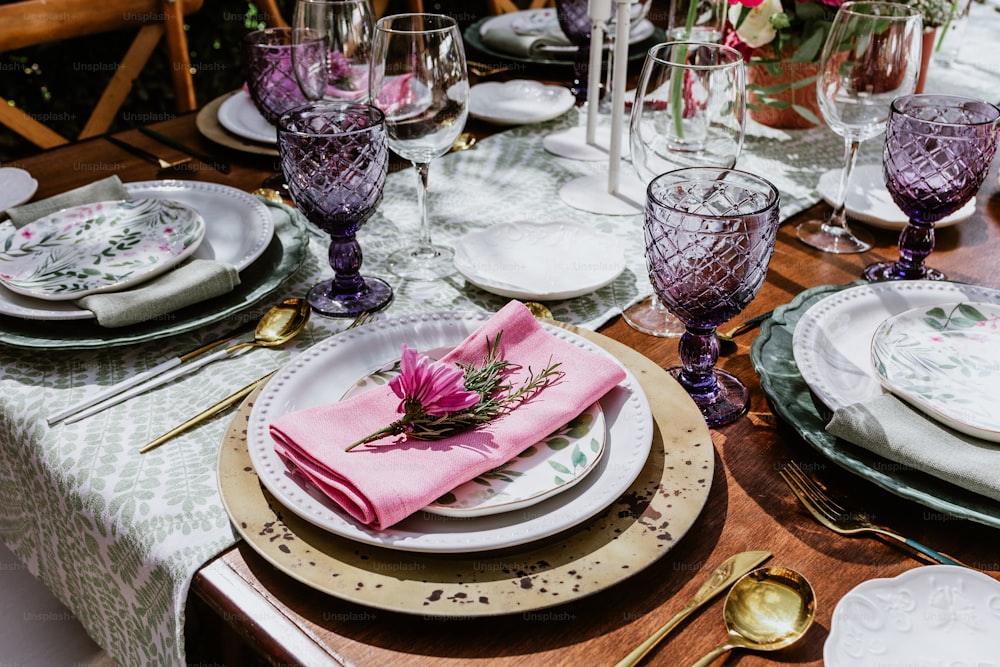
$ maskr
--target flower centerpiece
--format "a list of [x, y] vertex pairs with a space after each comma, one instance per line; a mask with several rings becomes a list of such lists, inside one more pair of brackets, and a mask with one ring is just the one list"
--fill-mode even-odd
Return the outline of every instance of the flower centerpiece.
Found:
[[742, 53], [748, 66], [748, 88], [750, 114], [760, 122], [788, 127], [807, 127], [821, 123], [815, 96], [815, 84], [820, 54], [837, 9], [846, 0], [729, 0], [728, 27], [724, 42]]

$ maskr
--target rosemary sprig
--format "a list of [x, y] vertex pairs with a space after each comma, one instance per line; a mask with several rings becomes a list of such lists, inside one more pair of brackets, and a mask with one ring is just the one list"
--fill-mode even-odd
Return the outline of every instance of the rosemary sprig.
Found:
[[480, 395], [479, 402], [465, 410], [437, 415], [429, 414], [417, 397], [405, 396], [402, 402], [403, 414], [401, 418], [348, 446], [345, 451], [349, 451], [358, 446], [372, 442], [387, 436], [405, 434], [413, 439], [428, 441], [443, 439], [482, 425], [510, 412], [562, 377], [563, 373], [558, 370], [560, 362], [551, 363], [537, 373], [528, 367], [528, 377], [516, 388], [507, 379], [511, 373], [522, 367], [502, 358], [500, 350], [501, 330], [492, 341], [487, 340], [487, 351], [480, 365], [470, 364], [456, 364], [463, 372], [463, 383], [466, 390]]

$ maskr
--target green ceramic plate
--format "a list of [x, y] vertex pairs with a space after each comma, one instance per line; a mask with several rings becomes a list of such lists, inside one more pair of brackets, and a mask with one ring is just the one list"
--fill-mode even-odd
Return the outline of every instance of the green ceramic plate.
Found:
[[826, 422], [814, 404], [812, 395], [795, 362], [792, 349], [792, 336], [799, 318], [819, 300], [844, 288], [867, 283], [857, 282], [849, 285], [818, 287], [804, 291], [789, 303], [776, 309], [772, 317], [763, 323], [760, 334], [751, 346], [751, 360], [761, 380], [762, 389], [769, 399], [773, 410], [796, 430], [806, 442], [835, 463], [895, 494], [949, 515], [1000, 528], [1000, 503], [968, 491], [921, 472], [906, 469], [827, 433], [824, 428]]

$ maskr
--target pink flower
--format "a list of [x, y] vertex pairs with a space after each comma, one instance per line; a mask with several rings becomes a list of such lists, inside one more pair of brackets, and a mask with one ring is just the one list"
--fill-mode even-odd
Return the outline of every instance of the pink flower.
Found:
[[450, 413], [462, 411], [476, 405], [480, 399], [479, 394], [465, 389], [464, 380], [464, 372], [456, 366], [432, 360], [425, 355], [419, 354], [416, 350], [402, 345], [401, 374], [390, 382], [390, 388], [401, 400], [398, 410], [403, 415], [413, 408], [422, 409], [425, 414], [440, 416]]
[[754, 7], [758, 6], [764, 2], [764, 0], [728, 0], [729, 5], [742, 5], [748, 7]]

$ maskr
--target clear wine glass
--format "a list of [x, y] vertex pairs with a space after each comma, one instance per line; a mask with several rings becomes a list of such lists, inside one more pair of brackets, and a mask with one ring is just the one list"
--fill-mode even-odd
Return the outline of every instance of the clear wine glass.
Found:
[[779, 222], [779, 197], [777, 189], [764, 179], [745, 172], [715, 168], [687, 168], [661, 174], [650, 183], [646, 205], [644, 228], [647, 266], [651, 282], [662, 302], [686, 324], [679, 343], [680, 366], [668, 369], [697, 404], [709, 425], [727, 424], [745, 413], [748, 406], [748, 390], [737, 377], [715, 367], [720, 348], [715, 332], [717, 326], [735, 317], [753, 300], [762, 285], [773, 250]]
[[374, 30], [374, 11], [370, 0], [297, 0], [293, 12], [293, 40], [311, 40], [316, 33], [326, 42], [327, 50], [321, 59], [317, 59], [313, 50], [293, 51], [296, 74], [305, 93], [312, 101], [324, 98], [368, 101], [369, 69]]
[[[717, 44], [690, 42], [667, 42], [649, 49], [639, 80], [631, 113], [629, 138], [632, 164], [643, 186], [647, 186], [657, 175], [683, 167], [734, 167], [741, 152], [745, 130], [746, 108], [745, 68], [741, 54], [733, 48]], [[666, 337], [681, 335], [685, 326], [661, 304], [655, 293], [623, 309], [623, 317], [632, 327], [649, 334]]]
[[336, 276], [314, 285], [306, 296], [314, 310], [328, 316], [353, 317], [365, 311], [376, 311], [388, 304], [392, 297], [392, 289], [384, 280], [360, 275], [363, 256], [355, 235], [381, 202], [388, 164], [388, 148], [382, 111], [372, 106], [343, 100], [324, 100], [299, 106], [287, 112], [279, 119], [278, 148], [283, 171], [294, 202], [306, 218], [331, 236], [328, 257]]
[[943, 273], [924, 264], [934, 247], [934, 223], [959, 209], [977, 193], [988, 171], [996, 151], [1000, 129], [1000, 109], [988, 102], [952, 95], [910, 95], [893, 101], [887, 126], [883, 157], [886, 186], [893, 200], [909, 218], [908, 226], [901, 232], [898, 243], [900, 257], [897, 261], [872, 264], [864, 270], [863, 277], [872, 281], [899, 279], [946, 279]]
[[846, 217], [846, 199], [860, 144], [883, 131], [889, 114], [889, 106], [894, 98], [914, 92], [921, 61], [922, 21], [919, 11], [908, 5], [884, 2], [847, 2], [839, 7], [821, 53], [817, 85], [817, 99], [826, 124], [845, 140], [844, 166], [830, 218], [804, 221], [795, 228], [798, 238], [808, 245], [827, 252], [840, 254], [863, 252], [871, 248], [870, 237], [864, 232], [850, 229]]
[[456, 21], [448, 16], [433, 14], [402, 14], [383, 17], [376, 24], [370, 79], [371, 102], [384, 111], [389, 145], [393, 151], [413, 164], [418, 180], [417, 189], [421, 223], [419, 244], [394, 252], [389, 259], [390, 268], [400, 277], [423, 280], [430, 280], [454, 273], [453, 248], [433, 244], [431, 240], [427, 202], [428, 168], [431, 161], [447, 152], [464, 128], [468, 113], [469, 90], [463, 41]]

